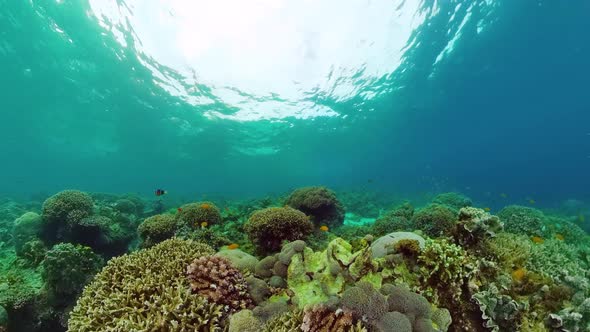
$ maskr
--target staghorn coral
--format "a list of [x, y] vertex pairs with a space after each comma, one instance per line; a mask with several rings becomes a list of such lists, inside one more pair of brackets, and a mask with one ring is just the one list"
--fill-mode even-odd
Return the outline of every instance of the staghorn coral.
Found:
[[220, 331], [223, 320], [226, 314], [222, 306], [207, 302], [207, 300], [191, 292], [188, 280], [185, 275], [186, 267], [196, 258], [215, 253], [209, 246], [193, 241], [174, 238], [162, 242], [150, 248], [111, 259], [103, 269], [85, 289], [71, 313], [68, 323], [68, 332], [135, 331], [151, 330], [166, 331], [184, 331], [188, 330], [211, 331]]
[[326, 331], [343, 332], [366, 332], [367, 330], [360, 320], [356, 319], [351, 311], [343, 310], [338, 310], [334, 311], [327, 307], [322, 305], [316, 305], [304, 310], [303, 322], [300, 328], [302, 332], [322, 332]]
[[141, 241], [141, 247], [147, 248], [174, 236], [177, 227], [176, 218], [172, 215], [162, 214], [164, 215], [155, 215], [145, 219], [138, 227], [137, 231]]
[[248, 292], [248, 286], [243, 276], [240, 271], [232, 266], [229, 260], [218, 256], [204, 256], [194, 260], [187, 268], [187, 275], [193, 292], [202, 296], [214, 303], [228, 306], [232, 312], [241, 309], [246, 309], [252, 305], [252, 300]]
[[283, 241], [288, 241], [303, 240], [311, 233], [313, 226], [306, 215], [299, 211], [289, 207], [273, 207], [254, 212], [244, 227], [251, 241], [257, 246], [260, 251], [267, 252], [275, 252], [280, 250]]
[[187, 226], [190, 228], [197, 229], [201, 227], [201, 223], [206, 222], [209, 226], [221, 223], [222, 217], [219, 208], [210, 202], [200, 202], [196, 203], [191, 203], [180, 206], [181, 211], [176, 215], [178, 226]]
[[67, 303], [75, 298], [79, 295], [83, 288], [98, 271], [104, 263], [101, 257], [97, 255], [88, 247], [66, 243], [55, 244], [46, 254], [42, 263], [43, 269], [42, 276], [45, 283], [45, 288], [52, 303]]
[[455, 225], [457, 217], [455, 212], [444, 205], [435, 204], [431, 204], [421, 209], [413, 215], [412, 221], [415, 227], [431, 237], [437, 237], [450, 234], [451, 231]]
[[521, 234], [531, 236], [543, 236], [544, 222], [545, 217], [543, 212], [533, 208], [516, 205], [510, 205], [499, 211], [497, 215], [504, 224], [504, 229], [508, 232], [516, 234]]
[[327, 225], [331, 227], [334, 227], [342, 224], [344, 220], [344, 208], [333, 191], [325, 187], [305, 187], [293, 191], [286, 201], [286, 205], [301, 211], [307, 215], [311, 216], [315, 225]]

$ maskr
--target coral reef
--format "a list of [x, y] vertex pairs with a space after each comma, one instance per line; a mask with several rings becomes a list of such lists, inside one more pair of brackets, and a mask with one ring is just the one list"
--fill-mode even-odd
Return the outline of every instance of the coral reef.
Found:
[[213, 331], [220, 328], [225, 314], [223, 306], [207, 302], [205, 299], [191, 292], [189, 282], [185, 275], [186, 267], [196, 258], [214, 253], [210, 247], [196, 242], [172, 238], [149, 248], [111, 259], [103, 269], [85, 289], [71, 313], [68, 323], [68, 331], [82, 332], [87, 331], [135, 331], [155, 329], [169, 331], [198, 330]]
[[188, 226], [191, 228], [196, 229], [200, 228], [203, 223], [205, 223], [209, 226], [221, 223], [222, 217], [219, 208], [214, 204], [210, 202], [199, 202], [195, 203], [191, 203], [180, 206], [180, 211], [176, 215], [178, 226]]
[[424, 238], [417, 234], [409, 232], [394, 232], [383, 236], [376, 240], [371, 244], [372, 256], [374, 258], [378, 258], [383, 257], [389, 253], [390, 251], [394, 251], [395, 247], [400, 241], [409, 240], [413, 240], [418, 242], [420, 249], [423, 249], [425, 245], [425, 241]]
[[472, 203], [471, 199], [467, 197], [462, 194], [454, 192], [449, 192], [447, 193], [443, 193], [436, 196], [432, 201], [433, 203], [438, 204], [444, 205], [451, 208], [455, 210], [459, 210], [466, 207], [471, 207]]
[[172, 215], [162, 214], [164, 215], [156, 215], [146, 218], [139, 226], [137, 230], [141, 241], [141, 247], [147, 248], [172, 237], [173, 237], [177, 229], [176, 218]]
[[287, 205], [303, 212], [311, 217], [314, 224], [319, 226], [326, 225], [333, 227], [343, 224], [344, 218], [344, 209], [334, 192], [327, 188], [323, 187], [305, 187], [293, 191], [286, 201]]
[[355, 317], [351, 311], [339, 310], [335, 311], [323, 305], [317, 305], [306, 309], [304, 311], [303, 321], [300, 327], [301, 331], [308, 332], [338, 331], [345, 332], [366, 332], [367, 330], [363, 325], [361, 321]]
[[254, 316], [251, 310], [245, 309], [232, 315], [229, 320], [229, 326], [228, 328], [229, 332], [258, 332], [262, 330], [263, 326], [262, 322], [255, 317]]
[[244, 227], [251, 241], [263, 252], [274, 252], [280, 250], [283, 241], [303, 240], [311, 233], [313, 225], [305, 214], [295, 209], [287, 207], [275, 207], [268, 208], [254, 212]]
[[393, 232], [404, 231], [413, 231], [415, 227], [411, 220], [414, 213], [414, 207], [410, 203], [406, 202], [394, 208], [378, 218], [372, 226], [372, 234], [379, 237]]
[[453, 231], [453, 235], [455, 242], [465, 247], [474, 247], [487, 238], [494, 237], [496, 233], [502, 230], [503, 226], [498, 217], [492, 215], [484, 211], [484, 210], [471, 207], [466, 207], [459, 210], [459, 219]]
[[92, 198], [88, 194], [75, 190], [64, 190], [48, 198], [43, 204], [42, 211], [42, 215], [44, 223], [44, 236], [51, 242], [55, 242], [59, 240], [64, 240], [65, 234], [68, 226], [75, 225], [84, 218], [91, 215], [94, 206]]
[[78, 296], [84, 287], [104, 263], [101, 257], [95, 254], [89, 247], [85, 247], [68, 243], [55, 244], [46, 254], [42, 263], [43, 269], [42, 277], [45, 283], [45, 290], [48, 292], [51, 303], [67, 303]]
[[13, 230], [12, 230], [14, 247], [18, 256], [22, 255], [22, 251], [25, 244], [26, 243], [33, 240], [38, 239], [38, 235], [41, 231], [43, 223], [42, 219], [40, 215], [34, 212], [27, 212], [21, 216], [14, 221]]
[[236, 311], [249, 308], [252, 304], [252, 300], [248, 292], [248, 286], [243, 276], [239, 270], [233, 267], [227, 259], [217, 256], [205, 256], [195, 259], [187, 268], [187, 273], [192, 291], [204, 297], [213, 303], [229, 306], [231, 311]]
[[454, 211], [443, 205], [435, 204], [431, 204], [417, 211], [412, 217], [412, 221], [416, 229], [423, 231], [427, 235], [431, 237], [437, 237], [450, 234], [456, 222], [457, 218], [456, 214]]
[[531, 236], [544, 236], [544, 213], [534, 208], [516, 205], [510, 205], [499, 211], [497, 215], [504, 224], [504, 229], [508, 232], [516, 234], [521, 234]]

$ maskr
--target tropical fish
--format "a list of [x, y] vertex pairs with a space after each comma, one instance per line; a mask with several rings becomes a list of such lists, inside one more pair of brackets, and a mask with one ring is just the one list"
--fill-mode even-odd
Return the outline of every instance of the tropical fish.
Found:
[[544, 239], [541, 237], [537, 236], [533, 236], [532, 238], [531, 236], [531, 239], [534, 243], [539, 244], [540, 244], [544, 243]]
[[321, 225], [319, 229], [324, 232], [325, 232], [329, 231], [329, 227], [325, 225]]
[[232, 250], [239, 248], [239, 244], [235, 243], [233, 243], [229, 245], [228, 244], [227, 249]]
[[484, 211], [489, 212], [491, 211], [491, 208], [487, 207], [486, 208], [485, 206]]
[[178, 207], [180, 208], [177, 208], [177, 212], [179, 213], [182, 212], [182, 208]]
[[556, 235], [555, 233], [555, 238], [558, 240], [563, 241], [565, 239], [564, 235], [563, 235], [559, 233], [557, 233]]
[[526, 274], [526, 269], [521, 267], [517, 269], [512, 272], [512, 276], [513, 280], [518, 281], [522, 281], [524, 278]]
[[199, 206], [203, 209], [209, 209], [211, 208], [211, 204], [205, 203], [203, 203]]
[[156, 189], [155, 191], [155, 195], [157, 196], [161, 196], [167, 194], [167, 191], [166, 191], [162, 189]]
[[204, 221], [200, 223], [200, 224], [202, 228], [206, 228], [208, 226], [208, 222]]

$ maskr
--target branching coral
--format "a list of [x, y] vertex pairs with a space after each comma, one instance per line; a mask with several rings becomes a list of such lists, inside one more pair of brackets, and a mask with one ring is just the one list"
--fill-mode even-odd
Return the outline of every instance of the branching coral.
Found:
[[228, 259], [217, 256], [204, 256], [195, 260], [188, 266], [187, 271], [188, 278], [193, 292], [202, 296], [214, 303], [228, 306], [233, 312], [242, 309], [246, 309], [252, 305], [252, 300], [248, 292], [248, 287], [244, 278], [240, 271], [232, 266]]
[[454, 211], [442, 205], [436, 204], [432, 204], [423, 208], [414, 214], [412, 221], [417, 229], [419, 229], [429, 236], [433, 237], [437, 237], [450, 234], [456, 222], [457, 217]]
[[332, 227], [337, 226], [342, 224], [344, 220], [344, 209], [334, 192], [324, 187], [306, 187], [295, 190], [287, 199], [286, 204], [312, 217], [314, 224], [319, 225], [327, 225]]
[[78, 296], [82, 289], [94, 275], [103, 266], [103, 261], [101, 257], [97, 255], [88, 247], [66, 243], [61, 243], [53, 246], [46, 254], [42, 263], [43, 269], [42, 275], [45, 282], [45, 287], [50, 296], [51, 302], [56, 303], [67, 303]]
[[156, 215], [145, 219], [139, 226], [137, 230], [140, 238], [142, 241], [141, 246], [147, 248], [167, 239], [173, 237], [177, 227], [176, 218], [172, 215], [162, 214], [164, 215]]
[[70, 315], [68, 330], [72, 332], [131, 331], [156, 330], [169, 331], [184, 331], [188, 330], [215, 331], [219, 330], [226, 313], [222, 306], [208, 302], [203, 298], [191, 292], [188, 280], [185, 275], [186, 267], [196, 258], [214, 253], [211, 248], [203, 244], [174, 238], [160, 243], [148, 249], [144, 249], [134, 253], [111, 259], [90, 285], [86, 287]]
[[274, 252], [280, 250], [283, 241], [288, 241], [303, 240], [311, 233], [313, 226], [305, 214], [292, 208], [286, 207], [275, 207], [268, 208], [254, 212], [245, 225], [245, 230], [251, 240], [261, 251]]

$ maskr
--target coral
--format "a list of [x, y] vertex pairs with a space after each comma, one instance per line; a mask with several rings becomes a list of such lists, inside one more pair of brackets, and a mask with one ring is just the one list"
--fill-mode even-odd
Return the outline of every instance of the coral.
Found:
[[546, 320], [547, 324], [557, 331], [572, 331], [570, 332], [586, 331], [590, 331], [590, 298], [586, 298], [582, 303], [576, 306], [571, 306], [562, 310], [558, 313], [549, 315]]
[[147, 248], [174, 236], [177, 227], [176, 218], [172, 215], [162, 214], [164, 215], [155, 215], [145, 219], [139, 226], [137, 230], [139, 236], [141, 240], [141, 247]]
[[516, 331], [520, 325], [523, 312], [525, 305], [514, 300], [509, 296], [500, 294], [498, 288], [492, 284], [487, 290], [479, 292], [473, 295], [473, 299], [478, 305], [483, 314], [482, 318], [486, 321], [484, 326], [494, 332], [501, 331]]
[[267, 256], [258, 262], [258, 263], [255, 267], [255, 274], [260, 277], [264, 278], [268, 278], [272, 276], [273, 274], [273, 270], [274, 266], [277, 261], [277, 257], [273, 256]]
[[286, 207], [275, 207], [268, 208], [254, 212], [244, 227], [251, 241], [257, 246], [259, 250], [266, 252], [275, 252], [279, 250], [283, 241], [288, 241], [303, 240], [311, 233], [313, 225], [305, 214], [292, 208]]
[[406, 315], [399, 312], [388, 312], [384, 314], [376, 325], [379, 330], [382, 331], [411, 332], [412, 332], [412, 324]]
[[180, 230], [176, 232], [176, 235], [183, 238], [190, 239], [195, 241], [204, 243], [214, 248], [214, 249], [218, 249], [224, 246], [231, 244], [231, 241], [227, 238], [223, 236], [217, 231], [212, 228], [216, 226], [195, 229], [191, 229], [183, 226]]
[[315, 225], [327, 225], [331, 227], [334, 227], [342, 224], [344, 220], [344, 209], [334, 192], [324, 187], [305, 187], [293, 191], [286, 201], [286, 204], [294, 208], [303, 212], [307, 215], [311, 216]]
[[371, 284], [366, 282], [359, 282], [356, 286], [346, 289], [342, 294], [341, 303], [343, 308], [347, 309], [364, 318], [369, 322], [373, 323], [381, 319], [381, 318], [388, 310], [387, 297], [375, 290]]
[[248, 293], [253, 301], [256, 305], [260, 305], [262, 303], [267, 299], [270, 294], [270, 290], [264, 280], [260, 279], [250, 276], [245, 279], [247, 285]]
[[129, 199], [120, 199], [115, 202], [114, 207], [116, 210], [122, 213], [131, 214], [136, 214], [138, 210], [138, 209], [134, 202]]
[[83, 288], [98, 271], [104, 263], [101, 257], [97, 255], [88, 247], [66, 243], [55, 244], [46, 254], [42, 264], [43, 270], [42, 274], [45, 284], [45, 288], [48, 292], [52, 303], [66, 303], [79, 295]]
[[42, 215], [44, 222], [44, 235], [50, 240], [61, 239], [65, 228], [69, 225], [74, 225], [84, 218], [92, 214], [93, 204], [93, 200], [88, 194], [75, 190], [64, 190], [48, 198], [44, 203], [42, 209]]
[[352, 311], [340, 310], [334, 311], [322, 305], [318, 305], [311, 307], [304, 310], [303, 322], [300, 329], [305, 332], [321, 332], [328, 331], [351, 332], [365, 332], [368, 330], [363, 326], [362, 322], [354, 317]]
[[285, 280], [282, 277], [275, 275], [276, 276], [272, 276], [269, 280], [269, 286], [276, 288], [287, 288], [287, 284]]
[[303, 323], [303, 310], [292, 312], [288, 312], [275, 316], [266, 323], [264, 328], [262, 332], [299, 332], [302, 330], [300, 328]]
[[431, 317], [431, 310], [430, 303], [422, 296], [399, 286], [394, 286], [389, 289], [387, 299], [388, 307], [388, 311], [393, 312], [393, 311], [402, 313], [412, 318], [411, 323], [415, 319], [421, 318], [430, 319]]
[[0, 306], [0, 331], [7, 331], [8, 321], [8, 314], [6, 310], [3, 306]]
[[263, 328], [263, 324], [254, 316], [251, 310], [245, 309], [230, 316], [229, 323], [229, 332], [259, 332]]
[[443, 193], [436, 196], [431, 202], [438, 204], [445, 205], [456, 210], [460, 210], [462, 208], [467, 207], [471, 207], [472, 203], [471, 199], [459, 193], [453, 192], [449, 192], [447, 193]]
[[486, 255], [498, 262], [502, 266], [504, 270], [513, 270], [525, 266], [530, 258], [532, 247], [530, 241], [524, 236], [503, 232], [496, 235], [496, 237], [485, 240]]
[[254, 272], [256, 266], [259, 262], [257, 258], [249, 254], [244, 252], [239, 249], [233, 249], [231, 250], [227, 249], [223, 249], [218, 252], [214, 255], [225, 258], [231, 262], [231, 264], [241, 271], [242, 273], [249, 272]]
[[32, 212], [27, 212], [15, 220], [12, 233], [13, 233], [13, 241], [15, 249], [17, 255], [21, 256], [23, 247], [29, 241], [37, 239], [42, 229], [43, 222], [41, 217], [39, 214]]
[[544, 216], [543, 212], [533, 208], [515, 205], [510, 205], [499, 211], [497, 215], [504, 224], [504, 229], [508, 232], [516, 234], [521, 234], [531, 236], [543, 236], [544, 222]]
[[492, 215], [481, 209], [470, 207], [461, 208], [459, 212], [459, 219], [453, 231], [453, 235], [455, 242], [465, 247], [472, 247], [478, 245], [479, 243], [487, 238], [494, 237], [496, 233], [502, 230], [503, 226], [498, 217]]
[[228, 306], [231, 311], [236, 311], [249, 308], [252, 304], [252, 300], [248, 292], [248, 286], [243, 276], [240, 271], [231, 265], [230, 261], [222, 257], [216, 256], [204, 256], [194, 260], [187, 268], [187, 274], [193, 292], [203, 296], [211, 302]]
[[531, 246], [530, 259], [527, 261], [526, 268], [549, 276], [558, 281], [564, 281], [567, 276], [586, 276], [588, 272], [589, 268], [586, 258], [587, 253], [583, 248], [574, 244], [570, 244], [556, 239], [549, 239], [542, 244]]
[[19, 310], [31, 303], [41, 294], [43, 283], [40, 273], [35, 270], [20, 264], [13, 252], [9, 255], [5, 255], [7, 252], [0, 251], [0, 305], [10, 311]]
[[410, 257], [417, 257], [420, 253], [422, 249], [420, 246], [420, 242], [418, 240], [410, 239], [403, 239], [394, 244], [394, 249], [395, 253], [399, 253], [405, 256]]
[[222, 219], [220, 211], [217, 206], [210, 202], [200, 202], [196, 203], [191, 203], [180, 206], [181, 211], [175, 215], [179, 226], [186, 225], [193, 229], [200, 228], [202, 223], [206, 222], [209, 227], [216, 224], [220, 224]]
[[209, 246], [192, 241], [173, 238], [162, 242], [150, 248], [111, 259], [103, 269], [85, 289], [71, 313], [68, 325], [68, 331], [82, 332], [87, 331], [99, 332], [104, 331], [141, 331], [145, 330], [182, 331], [189, 330], [212, 331], [219, 329], [226, 314], [222, 306], [207, 302], [207, 300], [191, 292], [188, 279], [185, 275], [186, 267], [196, 258], [215, 253]]
[[431, 320], [438, 331], [442, 331], [443, 332], [447, 331], [449, 327], [452, 323], [452, 318], [450, 313], [448, 309], [444, 308], [438, 308], [432, 312], [432, 315]]
[[371, 228], [372, 234], [379, 237], [393, 232], [404, 231], [412, 231], [414, 227], [410, 219], [409, 219], [404, 216], [399, 216], [400, 211], [396, 210], [393, 210], [378, 218], [373, 224]]
[[42, 241], [38, 240], [32, 240], [27, 242], [21, 247], [20, 256], [29, 266], [35, 267], [39, 265], [43, 260], [47, 251], [47, 249]]
[[303, 252], [306, 246], [305, 242], [301, 240], [297, 240], [286, 244], [282, 247], [281, 251], [278, 255], [278, 258], [281, 263], [285, 265], [289, 265], [290, 262], [293, 255]]
[[254, 316], [263, 322], [266, 322], [272, 319], [273, 317], [289, 312], [290, 310], [289, 306], [283, 302], [263, 302], [253, 310]]
[[371, 245], [372, 254], [373, 258], [383, 257], [388, 254], [390, 250], [393, 251], [397, 243], [403, 240], [414, 240], [419, 243], [420, 249], [424, 248], [425, 242], [424, 238], [414, 233], [408, 232], [394, 232], [381, 237], [374, 241]]
[[455, 212], [444, 205], [434, 204], [430, 204], [414, 214], [412, 221], [415, 227], [431, 237], [437, 237], [450, 234], [456, 222], [457, 217]]

